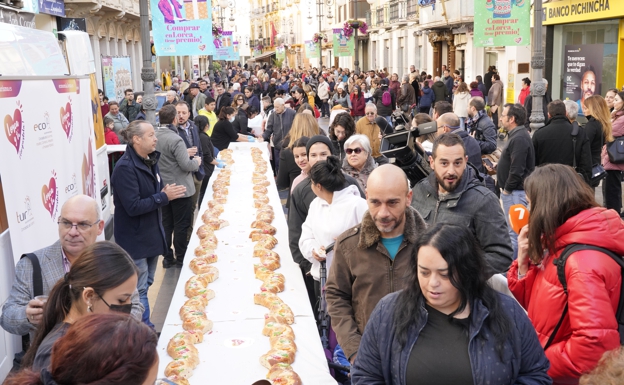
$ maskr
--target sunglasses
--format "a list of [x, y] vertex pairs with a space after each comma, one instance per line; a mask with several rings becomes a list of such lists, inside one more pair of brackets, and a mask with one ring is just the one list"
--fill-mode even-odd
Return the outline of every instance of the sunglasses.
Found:
[[348, 148], [345, 150], [346, 154], [351, 155], [352, 153], [359, 154], [364, 151], [362, 148], [358, 147], [358, 148], [351, 149], [353, 148]]

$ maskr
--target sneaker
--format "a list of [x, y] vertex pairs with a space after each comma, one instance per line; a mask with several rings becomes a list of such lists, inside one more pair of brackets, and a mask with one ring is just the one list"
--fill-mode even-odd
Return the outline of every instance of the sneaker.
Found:
[[175, 260], [165, 259], [163, 261], [163, 268], [167, 269], [171, 267], [175, 266], [176, 262]]

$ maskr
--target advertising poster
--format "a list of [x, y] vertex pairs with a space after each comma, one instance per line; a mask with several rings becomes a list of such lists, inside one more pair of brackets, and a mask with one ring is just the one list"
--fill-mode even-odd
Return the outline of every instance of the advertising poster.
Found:
[[276, 59], [280, 60], [281, 59], [285, 59], [285, 49], [283, 45], [281, 46], [276, 47]]
[[56, 16], [65, 17], [65, 9], [64, 0], [38, 0], [39, 12], [45, 14]]
[[124, 98], [124, 91], [129, 88], [132, 88], [132, 77], [130, 59], [129, 57], [113, 57], [112, 60], [113, 71], [114, 95], [114, 99], [109, 96], [110, 100], [115, 100], [119, 102]]
[[314, 42], [313, 40], [309, 40], [304, 42], [305, 44], [305, 54], [307, 58], [318, 58], [320, 57], [319, 48], [319, 44]]
[[103, 73], [104, 95], [108, 97], [110, 101], [115, 100], [115, 90], [113, 78], [113, 74], [112, 57], [106, 56], [102, 56], [102, 71]]
[[213, 43], [214, 45], [213, 58], [216, 60], [224, 60], [229, 61], [238, 59], [234, 52], [233, 35], [233, 31], [223, 31], [220, 39], [214, 39]]
[[566, 45], [565, 49], [563, 74], [564, 78], [563, 99], [576, 101], [579, 106], [579, 115], [584, 115], [583, 110], [584, 100], [595, 94], [601, 94], [602, 77], [604, 48], [602, 44], [588, 44], [586, 45]]
[[60, 31], [72, 31], [70, 30], [87, 32], [86, 25], [86, 18], [67, 18], [57, 17], [57, 30]]
[[337, 29], [333, 29], [333, 51], [335, 57], [348, 57], [354, 55], [354, 38], [347, 38], [344, 34], [343, 29], [339, 28]]
[[530, 44], [530, 14], [531, 2], [528, 0], [474, 0], [474, 45], [478, 47], [507, 46], [526, 46]]
[[152, 32], [157, 56], [206, 55], [212, 53], [210, 45], [213, 41], [212, 30], [211, 8], [210, 3], [205, 0], [151, 0]]
[[253, 56], [256, 57], [262, 55], [262, 49], [254, 48], [253, 51]]
[[24, 0], [23, 2], [23, 6], [20, 12], [24, 12], [36, 14], [39, 13], [39, 0]]
[[[61, 207], [67, 199], [78, 194], [87, 194], [97, 199], [95, 156], [96, 152], [92, 117], [89, 113], [91, 100], [90, 95], [90, 79], [37, 80], [0, 80], [0, 109], [4, 123], [4, 133], [0, 135], [0, 151], [3, 155], [3, 160], [0, 164], [0, 172], [5, 190], [12, 192], [5, 195], [13, 254], [16, 263], [22, 254], [48, 246], [58, 240], [58, 219]], [[40, 100], [46, 100], [45, 105], [40, 104]]]

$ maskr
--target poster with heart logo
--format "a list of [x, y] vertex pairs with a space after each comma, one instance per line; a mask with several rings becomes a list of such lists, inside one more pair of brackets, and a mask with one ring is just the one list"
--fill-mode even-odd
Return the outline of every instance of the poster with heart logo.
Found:
[[150, 0], [152, 20], [152, 33], [157, 56], [207, 55], [212, 54], [214, 46], [213, 41], [212, 16], [213, 8], [207, 0]]
[[[15, 260], [22, 254], [49, 246], [58, 240], [58, 218], [66, 201], [73, 196], [83, 194], [98, 198], [94, 120], [91, 105], [90, 78], [52, 80], [0, 80], [0, 111], [3, 111], [4, 134], [0, 134], [0, 174], [2, 178], [7, 212], [16, 214], [8, 216], [11, 243]], [[27, 196], [28, 200], [27, 210], [24, 202]], [[42, 108], [41, 100], [47, 100]], [[96, 199], [100, 206], [102, 200]]]
[[526, 46], [530, 44], [530, 20], [531, 2], [528, 0], [474, 0], [474, 46], [479, 47], [508, 46]]

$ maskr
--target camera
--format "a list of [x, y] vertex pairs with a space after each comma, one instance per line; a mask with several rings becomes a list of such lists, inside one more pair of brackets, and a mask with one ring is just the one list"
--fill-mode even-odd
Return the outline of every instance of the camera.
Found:
[[421, 180], [429, 175], [429, 171], [422, 164], [427, 155], [421, 148], [414, 143], [416, 137], [437, 132], [437, 123], [435, 121], [419, 125], [421, 126], [407, 128], [402, 125], [397, 126], [394, 133], [384, 136], [381, 144], [382, 154], [390, 159], [394, 158], [394, 164], [400, 167], [407, 175], [410, 182], [410, 186], [412, 187]]

